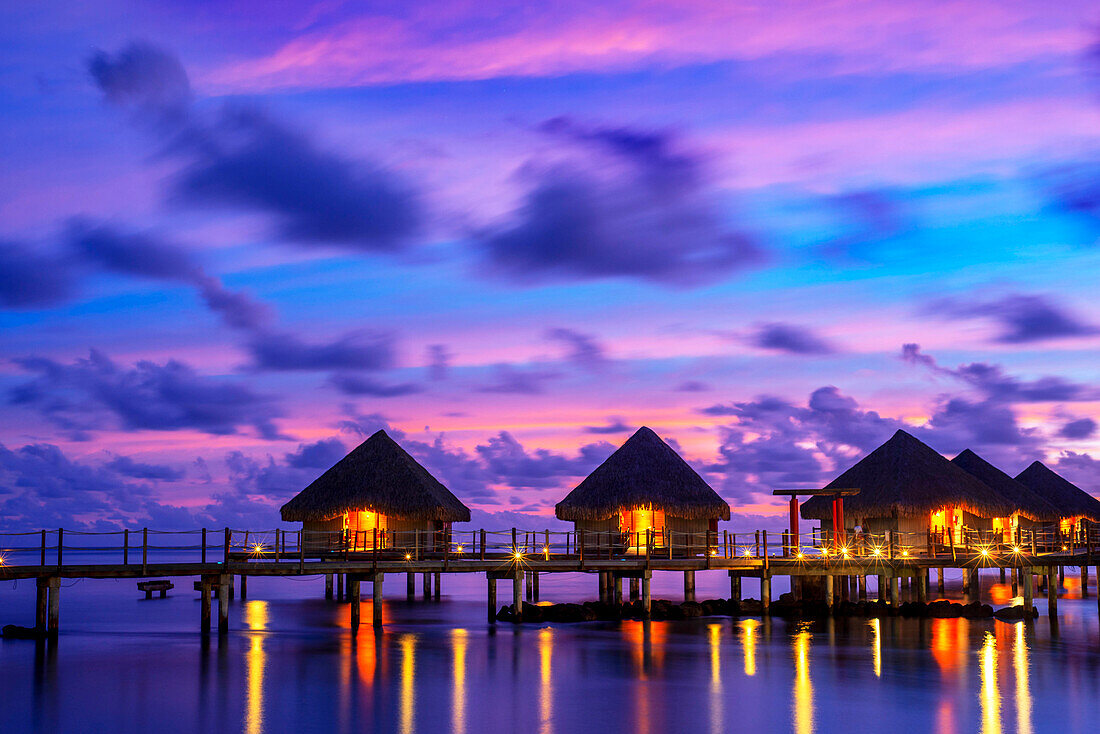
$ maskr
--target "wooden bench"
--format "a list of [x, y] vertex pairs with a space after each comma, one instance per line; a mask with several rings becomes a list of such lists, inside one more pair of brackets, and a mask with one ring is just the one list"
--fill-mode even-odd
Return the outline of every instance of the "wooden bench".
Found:
[[150, 580], [136, 583], [139, 591], [144, 591], [147, 599], [151, 599], [154, 591], [159, 591], [161, 598], [166, 598], [168, 590], [174, 588], [174, 584], [168, 580]]

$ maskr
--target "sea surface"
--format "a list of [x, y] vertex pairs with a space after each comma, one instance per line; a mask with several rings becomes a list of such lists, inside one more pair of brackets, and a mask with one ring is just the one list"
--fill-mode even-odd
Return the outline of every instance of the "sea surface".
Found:
[[[168, 599], [145, 600], [133, 581], [65, 581], [61, 595], [61, 633], [55, 645], [19, 640], [0, 640], [0, 733], [36, 732], [146, 734], [173, 732], [455, 732], [459, 734], [584, 732], [640, 734], [746, 732], [957, 732], [1096, 732], [1100, 727], [1100, 623], [1095, 596], [1082, 600], [1076, 576], [1068, 578], [1055, 625], [1045, 615], [1027, 625], [985, 620], [834, 620], [814, 622], [712, 618], [679, 621], [525, 625], [486, 624], [484, 576], [445, 576], [441, 601], [407, 601], [404, 575], [386, 577], [383, 630], [372, 629], [369, 587], [364, 588], [363, 625], [356, 637], [349, 630], [349, 605], [324, 601], [322, 577], [250, 579], [247, 600], [233, 599], [228, 636], [199, 634], [199, 602], [189, 579], [178, 579]], [[0, 584], [0, 624], [33, 624], [34, 583]], [[564, 574], [541, 579], [542, 601], [578, 601], [596, 596], [595, 575]], [[728, 596], [728, 579], [722, 571], [698, 572], [697, 598]], [[983, 600], [1002, 606], [1014, 600], [993, 571], [983, 576]], [[654, 597], [682, 599], [682, 576], [656, 573]], [[510, 582], [498, 582], [500, 603], [510, 600]], [[948, 596], [958, 596], [959, 579], [948, 574]], [[758, 596], [757, 584], [746, 579], [744, 596]]]

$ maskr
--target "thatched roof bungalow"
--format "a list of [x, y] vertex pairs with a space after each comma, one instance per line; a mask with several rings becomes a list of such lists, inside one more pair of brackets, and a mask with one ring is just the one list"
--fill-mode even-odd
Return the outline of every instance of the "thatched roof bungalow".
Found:
[[[982, 482], [907, 432], [899, 429], [891, 438], [832, 481], [826, 488], [858, 488], [861, 492], [845, 499], [844, 515], [848, 530], [860, 525], [865, 532], [878, 533], [889, 531], [924, 535], [927, 531], [942, 532], [944, 538], [959, 540], [962, 527], [991, 530], [993, 517], [1009, 517], [1013, 512], [1012, 504]], [[827, 497], [815, 496], [802, 504], [801, 513], [805, 519], [831, 520], [831, 503]]]
[[1017, 481], [1024, 485], [1057, 508], [1060, 530], [1064, 533], [1075, 532], [1080, 529], [1081, 519], [1100, 523], [1100, 501], [1064, 478], [1038, 461], [1035, 461], [1016, 477]]
[[1002, 542], [1012, 542], [1017, 536], [1016, 530], [1020, 527], [1030, 529], [1059, 519], [1059, 511], [1054, 505], [982, 458], [970, 449], [966, 449], [951, 461], [985, 484], [1011, 503], [1015, 510], [1009, 518], [993, 518], [993, 531], [1002, 531]]
[[345, 530], [352, 549], [372, 549], [376, 537], [380, 547], [407, 547], [413, 545], [419, 534], [421, 547], [430, 548], [429, 542], [441, 543], [441, 531], [449, 531], [451, 523], [470, 521], [470, 510], [383, 430], [379, 430], [315, 480], [281, 508], [282, 520], [290, 522], [303, 522], [303, 528], [315, 549], [342, 541]]
[[730, 519], [730, 507], [685, 460], [650, 428], [642, 427], [555, 506], [558, 519], [574, 522], [576, 531], [583, 535], [587, 547], [608, 543], [629, 548], [645, 545], [646, 531], [651, 531], [655, 544], [662, 545], [672, 541], [677, 549], [690, 553], [704, 550], [707, 531], [717, 531], [717, 521]]

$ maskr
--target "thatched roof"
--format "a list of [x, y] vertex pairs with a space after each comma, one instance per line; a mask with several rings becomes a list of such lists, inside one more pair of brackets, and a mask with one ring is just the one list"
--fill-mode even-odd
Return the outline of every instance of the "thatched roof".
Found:
[[[856, 518], [904, 516], [925, 516], [946, 506], [956, 506], [978, 516], [989, 517], [1010, 516], [1014, 510], [1011, 504], [983, 483], [910, 434], [899, 429], [892, 437], [830, 483], [826, 488], [859, 488], [860, 494], [844, 498], [845, 515]], [[827, 496], [815, 496], [802, 504], [802, 517], [809, 519], [831, 519], [831, 502]]]
[[417, 520], [470, 521], [470, 511], [443, 485], [383, 431], [379, 430], [324, 473], [280, 509], [283, 521], [317, 521], [330, 519], [351, 511], [374, 511], [388, 516]]
[[1052, 521], [1058, 519], [1059, 513], [1056, 507], [1023, 484], [1017, 481], [967, 448], [951, 461], [971, 474], [1013, 504], [1020, 515], [1034, 521]]
[[1100, 522], [1100, 502], [1093, 497], [1038, 461], [1035, 461], [1015, 478], [1018, 481], [1045, 499], [1057, 508], [1059, 517], [1084, 517], [1096, 522]]
[[730, 506], [667, 444], [648, 427], [642, 427], [563, 499], [556, 506], [556, 517], [568, 521], [605, 519], [623, 510], [645, 507], [662, 510], [669, 515], [692, 519], [718, 518], [728, 520], [730, 516]]

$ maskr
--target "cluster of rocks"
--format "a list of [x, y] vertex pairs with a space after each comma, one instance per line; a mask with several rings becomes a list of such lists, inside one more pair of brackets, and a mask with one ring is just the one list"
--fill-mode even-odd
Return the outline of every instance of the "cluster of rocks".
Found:
[[41, 639], [46, 637], [46, 633], [33, 627], [26, 627], [18, 625], [11, 624], [3, 626], [0, 630], [0, 636], [10, 639]]
[[[839, 602], [831, 610], [823, 601], [797, 600], [790, 594], [784, 594], [771, 604], [769, 612], [772, 616], [788, 618], [858, 617], [963, 618], [975, 619], [995, 617], [1006, 622], [1036, 617], [1038, 613], [1032, 608], [1030, 616], [1021, 605], [995, 610], [989, 605], [976, 602], [964, 604], [942, 600], [929, 603], [909, 602], [894, 606], [875, 601]], [[591, 601], [580, 604], [566, 603], [543, 605], [524, 604], [522, 621], [531, 623], [556, 622], [614, 621], [625, 619], [642, 619], [646, 617], [643, 604], [637, 601], [618, 604]], [[652, 600], [649, 618], [655, 620], [674, 620], [706, 616], [762, 616], [763, 610], [761, 602], [754, 599], [737, 600], [711, 599], [700, 602], [689, 601], [678, 603], [666, 600]], [[503, 606], [496, 616], [499, 621], [515, 621], [512, 606]]]

